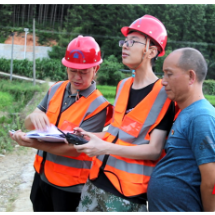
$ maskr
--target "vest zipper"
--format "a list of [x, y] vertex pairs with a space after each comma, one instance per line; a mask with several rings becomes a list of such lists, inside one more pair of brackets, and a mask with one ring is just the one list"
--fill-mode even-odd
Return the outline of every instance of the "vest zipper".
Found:
[[110, 155], [105, 155], [103, 161], [102, 166], [99, 168], [104, 171], [104, 168], [107, 162], [107, 160], [109, 156]]
[[[107, 160], [109, 156], [110, 155], [105, 155], [103, 161], [102, 166], [99, 168], [104, 171], [105, 166], [107, 162]], [[116, 142], [118, 138], [118, 133], [115, 138], [115, 139], [111, 142], [115, 144], [115, 142]]]
[[[118, 180], [120, 187], [121, 192], [124, 196], [123, 190], [121, 186], [120, 180], [119, 180], [118, 176], [114, 173], [110, 171], [104, 170], [106, 164], [109, 157], [109, 155], [105, 155], [103, 161], [101, 168], [100, 166], [100, 171], [112, 173], [114, 175], [115, 175]], [[115, 139], [111, 142], [115, 144], [115, 142], [116, 142], [118, 138], [118, 133], [115, 138]]]

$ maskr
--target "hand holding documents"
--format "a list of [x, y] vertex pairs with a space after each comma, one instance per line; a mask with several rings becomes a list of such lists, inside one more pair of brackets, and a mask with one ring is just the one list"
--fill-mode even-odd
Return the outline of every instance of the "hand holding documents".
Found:
[[[55, 126], [53, 125], [52, 124], [49, 128], [48, 126], [46, 131], [42, 131], [34, 130], [26, 133], [26, 137], [32, 138], [36, 139], [40, 141], [53, 142], [64, 142], [65, 139], [67, 139], [67, 142], [70, 144], [80, 145], [89, 142], [83, 138], [82, 137], [77, 135], [70, 131], [62, 131]], [[11, 130], [12, 135], [15, 131]]]
[[[38, 139], [39, 141], [54, 142], [64, 142], [65, 138], [64, 134], [61, 133], [56, 127], [57, 126], [51, 125], [49, 128], [48, 126], [46, 131], [44, 131], [34, 130], [26, 133], [26, 136], [30, 138]], [[12, 130], [9, 132], [13, 133], [16, 132]]]

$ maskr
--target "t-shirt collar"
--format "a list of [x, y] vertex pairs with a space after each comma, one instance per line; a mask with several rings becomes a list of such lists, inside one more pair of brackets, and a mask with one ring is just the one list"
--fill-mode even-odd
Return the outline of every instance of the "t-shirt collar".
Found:
[[[79, 95], [86, 97], [88, 97], [96, 88], [96, 82], [93, 80], [91, 84], [88, 88], [84, 90], [80, 90], [79, 93]], [[70, 89], [71, 85], [71, 83], [69, 82], [66, 87], [66, 89], [69, 94], [69, 95], [76, 96], [76, 94], [71, 94], [71, 89], [70, 91], [71, 87]]]

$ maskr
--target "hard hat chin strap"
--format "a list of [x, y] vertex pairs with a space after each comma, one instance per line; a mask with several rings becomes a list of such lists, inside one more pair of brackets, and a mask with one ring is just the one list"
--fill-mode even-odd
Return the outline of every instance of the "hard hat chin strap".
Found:
[[132, 70], [132, 77], [135, 77], [135, 72], [141, 65], [146, 53], [147, 53], [150, 45], [150, 38], [146, 36], [146, 45], [144, 47], [143, 51], [143, 55], [141, 59], [141, 61], [137, 67], [136, 66], [135, 70]]

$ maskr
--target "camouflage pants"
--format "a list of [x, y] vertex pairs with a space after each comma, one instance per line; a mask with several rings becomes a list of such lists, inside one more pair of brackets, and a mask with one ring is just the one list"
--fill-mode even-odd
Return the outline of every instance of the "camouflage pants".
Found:
[[96, 212], [100, 211], [105, 212], [147, 212], [147, 209], [145, 204], [141, 204], [133, 203], [129, 201], [122, 198], [118, 197], [95, 186], [88, 180], [84, 186], [82, 191], [81, 198], [79, 205], [77, 209], [78, 212]]

